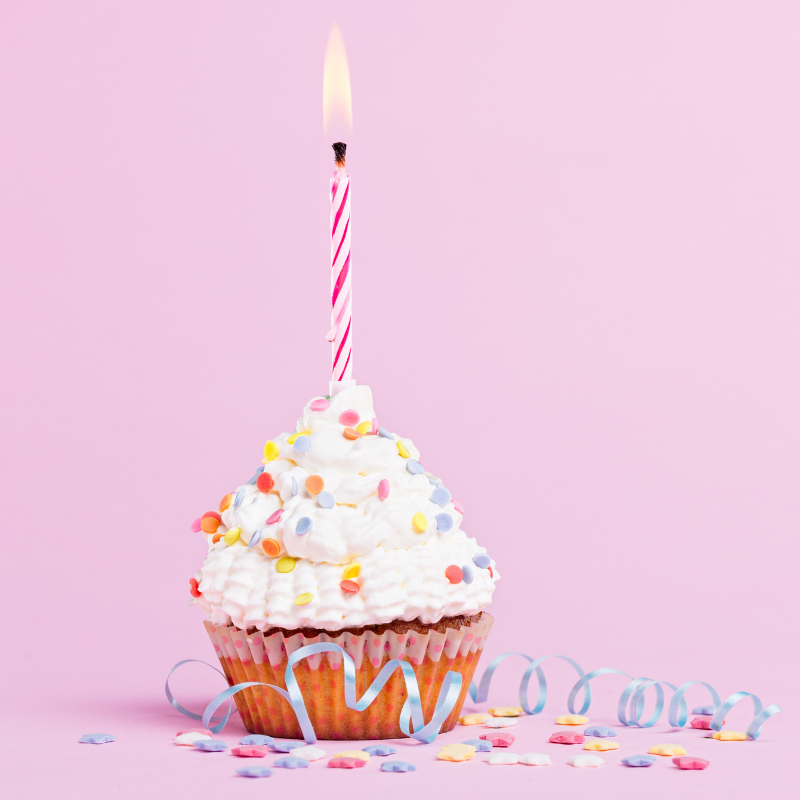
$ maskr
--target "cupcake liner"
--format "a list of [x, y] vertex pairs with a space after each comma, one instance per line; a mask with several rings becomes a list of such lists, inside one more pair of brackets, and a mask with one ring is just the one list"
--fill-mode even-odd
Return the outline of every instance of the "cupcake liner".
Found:
[[[432, 629], [424, 633], [412, 630], [402, 634], [388, 629], [382, 635], [369, 630], [357, 636], [346, 632], [335, 634], [324, 632], [310, 638], [299, 632], [288, 637], [279, 631], [249, 634], [233, 626], [215, 626], [206, 621], [205, 626], [230, 685], [241, 682], [256, 681], [286, 688], [284, 676], [289, 656], [301, 647], [321, 642], [339, 644], [353, 660], [356, 668], [356, 696], [360, 698], [386, 663], [393, 658], [411, 663], [417, 680], [425, 723], [431, 719], [442, 683], [449, 670], [462, 674], [462, 688], [457, 702], [440, 730], [445, 733], [455, 726], [487, 637], [493, 623], [493, 617], [484, 612], [476, 623], [440, 632]], [[344, 675], [341, 652], [313, 654], [297, 663], [292, 669], [303, 696], [309, 718], [319, 739], [353, 740], [399, 738], [404, 736], [399, 725], [399, 714], [407, 695], [402, 671], [396, 670], [371, 705], [361, 713], [347, 707], [344, 698]], [[242, 690], [234, 696], [243, 723], [250, 732], [284, 738], [303, 739], [292, 705], [274, 690], [258, 686]]]

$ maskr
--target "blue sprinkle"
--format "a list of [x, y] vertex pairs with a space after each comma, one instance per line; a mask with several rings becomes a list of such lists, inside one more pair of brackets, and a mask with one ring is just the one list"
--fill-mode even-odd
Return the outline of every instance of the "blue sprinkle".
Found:
[[411, 763], [400, 761], [388, 761], [381, 764], [381, 771], [388, 772], [400, 772], [398, 773], [412, 772], [416, 771], [416, 767]]
[[255, 546], [261, 540], [262, 536], [262, 531], [258, 530], [253, 535], [247, 547], [249, 549]]
[[452, 529], [453, 525], [453, 518], [449, 514], [443, 513], [435, 515], [437, 530], [444, 532], [447, 532]]
[[466, 564], [461, 567], [462, 571], [462, 578], [465, 584], [470, 584], [474, 581], [474, 576], [473, 571], [471, 565]]
[[390, 440], [394, 440], [395, 436], [382, 427], [378, 427], [378, 431], [379, 435]]
[[239, 743], [243, 745], [271, 746], [274, 740], [273, 737], [262, 735], [249, 735], [240, 739]]
[[83, 735], [79, 741], [81, 743], [101, 744], [115, 741], [115, 736], [108, 734], [98, 733], [89, 734]]
[[237, 493], [234, 500], [234, 509], [238, 509], [242, 502], [245, 496], [246, 490], [242, 488]]
[[698, 715], [709, 716], [713, 716], [715, 713], [715, 706], [707, 705], [709, 706], [702, 706], [693, 708], [692, 714]]
[[621, 759], [621, 764], [631, 767], [648, 767], [653, 765], [657, 761], [658, 757], [653, 755], [635, 755]]
[[273, 770], [267, 767], [245, 767], [237, 770], [237, 774], [244, 777], [254, 778], [267, 777], [272, 776]]
[[440, 480], [435, 478], [431, 476], [427, 476], [429, 482], [434, 485], [438, 485], [440, 482]]
[[264, 472], [265, 466], [261, 465], [263, 466], [258, 467], [255, 473], [251, 479], [247, 483], [247, 485], [255, 485], [260, 474]]
[[[274, 762], [273, 766], [282, 768], [295, 769], [309, 767], [309, 761], [303, 758], [290, 756], [278, 759]], [[296, 747], [301, 745], [295, 745]]]
[[424, 469], [421, 464], [417, 461], [413, 459], [408, 459], [406, 465], [407, 469], [410, 473], [415, 475], [424, 473]]
[[220, 740], [208, 739], [204, 740], [198, 740], [193, 743], [195, 748], [209, 752], [220, 752], [225, 750], [229, 747], [226, 743]]
[[301, 453], [305, 453], [309, 451], [311, 447], [312, 441], [310, 436], [306, 435], [307, 436], [301, 436], [296, 439], [294, 443], [294, 448], [296, 452]]
[[329, 509], [333, 508], [335, 506], [335, 502], [334, 495], [327, 491], [323, 491], [318, 494], [317, 500], [319, 505], [324, 508]]
[[274, 740], [270, 745], [271, 749], [277, 752], [287, 753], [294, 749], [301, 747], [305, 745], [305, 741], [289, 740]]
[[451, 493], [444, 486], [440, 485], [432, 492], [431, 499], [433, 502], [443, 508], [451, 499]]
[[474, 556], [472, 560], [474, 564], [478, 567], [482, 569], [489, 567], [491, 563], [491, 559], [486, 553], [481, 553]]
[[593, 726], [585, 729], [582, 733], [586, 736], [592, 736], [602, 738], [616, 737], [618, 735], [615, 729], [603, 726]]
[[493, 749], [493, 745], [491, 741], [489, 741], [478, 739], [471, 739], [463, 742], [463, 744], [470, 745], [476, 748], [477, 752], [491, 752]]
[[305, 535], [312, 528], [313, 522], [311, 518], [307, 517], [302, 517], [297, 523], [295, 531], [296, 535]]
[[296, 496], [298, 491], [298, 485], [296, 480], [294, 476], [291, 477], [292, 485], [292, 496]]
[[386, 756], [391, 755], [397, 752], [396, 748], [386, 745], [375, 745], [362, 748], [362, 750], [372, 756]]

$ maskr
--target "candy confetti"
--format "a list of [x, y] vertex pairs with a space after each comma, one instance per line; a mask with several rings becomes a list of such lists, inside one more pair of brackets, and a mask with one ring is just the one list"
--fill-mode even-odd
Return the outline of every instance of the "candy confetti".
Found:
[[381, 771], [386, 772], [403, 773], [416, 771], [416, 767], [411, 763], [400, 761], [389, 761], [381, 764]]
[[428, 522], [426, 516], [420, 512], [416, 512], [413, 517], [413, 524], [418, 532], [423, 532], [427, 530], [428, 526]]
[[460, 717], [458, 722], [463, 725], [472, 725], [483, 724], [488, 718], [488, 714], [478, 713], [468, 714]]
[[248, 480], [247, 485], [255, 485], [259, 476], [264, 472], [265, 468], [263, 465], [257, 468], [253, 476]]
[[196, 598], [201, 596], [201, 592], [199, 590], [199, 584], [196, 578], [189, 578], [190, 588], [190, 594]]
[[498, 717], [520, 717], [523, 713], [523, 709], [518, 706], [514, 707], [503, 707], [491, 708], [487, 711], [491, 716]]
[[673, 758], [673, 764], [677, 765], [680, 769], [687, 770], [702, 770], [707, 768], [710, 762], [701, 758], [684, 756], [686, 757], [679, 757]]
[[346, 750], [334, 754], [334, 758], [354, 758], [362, 760], [366, 762], [370, 762], [370, 754], [363, 750]]
[[245, 746], [236, 747], [231, 750], [231, 753], [235, 756], [253, 758], [262, 758], [269, 754], [270, 750], [267, 746], [247, 745]]
[[202, 518], [198, 518], [193, 521], [190, 527], [193, 533], [197, 533], [202, 530], [201, 526]]
[[304, 605], [309, 603], [313, 598], [313, 593], [304, 593], [297, 596], [294, 601], [294, 605]]
[[314, 400], [310, 404], [310, 408], [312, 411], [319, 412], [327, 410], [330, 405], [329, 399], [323, 398], [319, 398]]
[[373, 417], [371, 423], [371, 434], [376, 435], [377, 435], [378, 431], [378, 421], [376, 417]]
[[362, 434], [356, 429], [351, 427], [346, 427], [343, 432], [345, 437], [351, 440], [356, 440], [362, 438]]
[[372, 421], [366, 420], [357, 425], [356, 429], [362, 436], [368, 434], [372, 433]]
[[635, 755], [621, 759], [621, 763], [626, 766], [633, 767], [650, 767], [658, 761], [657, 757], [652, 755]]
[[518, 724], [518, 718], [506, 717], [504, 718], [491, 718], [486, 721], [485, 726], [491, 728], [504, 728], [514, 726]]
[[242, 489], [238, 490], [233, 503], [234, 509], [238, 509], [240, 507], [246, 493], [246, 491], [243, 487]]
[[568, 745], [577, 744], [582, 744], [585, 742], [585, 738], [582, 734], [574, 733], [558, 732], [551, 735], [549, 739], [550, 743], [555, 743]]
[[84, 735], [80, 738], [79, 743], [103, 744], [115, 741], [115, 736], [103, 733], [92, 733]]
[[206, 533], [215, 533], [222, 521], [220, 515], [216, 512], [206, 512], [201, 518], [201, 530]]
[[296, 496], [298, 492], [298, 485], [295, 477], [291, 475], [292, 495], [292, 496]]
[[580, 768], [589, 767], [593, 768], [601, 766], [605, 761], [600, 756], [588, 754], [581, 754], [570, 757], [567, 763], [572, 766]]
[[364, 749], [362, 750], [371, 756], [386, 756], [394, 754], [397, 752], [396, 748], [388, 745], [373, 745], [362, 748]]
[[406, 464], [406, 467], [409, 473], [413, 475], [424, 474], [424, 469], [421, 464], [417, 461], [409, 458]]
[[379, 499], [384, 500], [389, 496], [390, 490], [390, 484], [388, 479], [381, 479], [378, 485], [378, 493]]
[[274, 767], [290, 769], [308, 768], [310, 763], [307, 759], [299, 757], [289, 756], [288, 757], [280, 758], [275, 761], [273, 765]]
[[312, 437], [308, 435], [300, 435], [294, 443], [294, 448], [297, 453], [302, 454], [307, 453], [311, 449], [312, 443]]
[[295, 567], [296, 563], [295, 559], [288, 556], [286, 556], [279, 559], [276, 564], [276, 571], [280, 573], [287, 573], [293, 571]]
[[457, 584], [461, 582], [463, 575], [461, 570], [457, 565], [451, 565], [446, 568], [445, 572], [445, 576], [447, 577], [451, 584]]
[[396, 444], [398, 451], [401, 457], [406, 458], [410, 458], [410, 453], [403, 442], [399, 439]]
[[219, 514], [223, 513], [232, 503], [233, 497], [231, 494], [226, 494], [222, 499], [219, 504]]
[[446, 505], [450, 502], [451, 496], [450, 492], [443, 485], [438, 485], [436, 489], [432, 492], [431, 497], [432, 502], [442, 507]]
[[226, 545], [230, 546], [234, 544], [240, 537], [241, 531], [239, 527], [234, 527], [229, 529], [223, 538]]
[[179, 734], [174, 737], [174, 742], [176, 745], [187, 746], [192, 746], [197, 741], [205, 739], [211, 739], [213, 738], [211, 734], [202, 733], [197, 731], [187, 731]]
[[273, 770], [267, 767], [244, 767], [237, 770], [237, 774], [244, 777], [254, 778], [267, 777], [271, 776], [273, 774]]
[[476, 748], [476, 752], [491, 752], [493, 749], [493, 745], [491, 742], [479, 739], [471, 739], [469, 740], [465, 740], [462, 744], [470, 745]]
[[349, 769], [360, 768], [366, 766], [367, 762], [359, 758], [347, 757], [335, 757], [329, 761], [327, 766], [331, 768], [336, 768]]
[[354, 581], [350, 580], [342, 580], [340, 583], [340, 588], [344, 591], [348, 593], [358, 593], [361, 588], [359, 584]]
[[564, 715], [557, 717], [556, 724], [563, 725], [577, 726], [582, 725], [588, 722], [587, 718], [581, 715]]
[[224, 742], [220, 740], [208, 739], [195, 741], [193, 746], [197, 749], [207, 752], [221, 752], [227, 749], [228, 745]]
[[212, 536], [212, 544], [216, 544], [218, 542], [223, 538], [223, 534], [219, 533], [217, 533]]
[[472, 562], [479, 568], [484, 569], [489, 567], [491, 563], [491, 559], [486, 553], [480, 553], [473, 556]]
[[313, 525], [313, 520], [309, 517], [303, 517], [298, 520], [295, 530], [296, 535], [301, 536], [307, 534], [311, 529]]
[[461, 515], [463, 516], [465, 515], [465, 511], [462, 504], [457, 500], [453, 499], [452, 502], [456, 511]]
[[361, 565], [360, 563], [351, 563], [343, 569], [342, 578], [345, 579], [353, 579], [359, 576]]
[[360, 415], [354, 410], [350, 409], [345, 411], [340, 414], [339, 419], [340, 424], [351, 427], [356, 426], [360, 420]]
[[254, 533], [250, 540], [247, 546], [249, 550], [257, 545], [260, 541], [264, 533], [260, 530], [254, 531]]
[[686, 751], [682, 746], [675, 744], [663, 744], [661, 745], [656, 745], [651, 747], [648, 752], [652, 755], [663, 756], [681, 756], [686, 755]]
[[307, 477], [304, 483], [304, 487], [309, 494], [316, 495], [320, 493], [324, 488], [324, 479], [319, 475], [314, 474]]
[[214, 738], [212, 733], [209, 729], [197, 727], [195, 728], [183, 729], [177, 732], [175, 736], [181, 736], [185, 734], [192, 733], [199, 733], [204, 735], [210, 738]]
[[692, 710], [692, 714], [696, 715], [700, 715], [713, 716], [715, 713], [716, 707], [711, 705], [702, 706], [696, 707]]
[[591, 751], [608, 751], [618, 749], [620, 746], [618, 742], [600, 740], [602, 741], [592, 741], [585, 744], [584, 749]]
[[319, 760], [325, 757], [327, 753], [324, 749], [308, 745], [305, 745], [294, 748], [289, 752], [292, 756], [305, 759], [311, 762]]
[[494, 747], [507, 747], [514, 743], [515, 739], [515, 736], [509, 733], [496, 733], [492, 732], [492, 733], [483, 734], [479, 736], [480, 739], [488, 741], [492, 743]]
[[273, 737], [264, 735], [252, 734], [253, 735], [248, 735], [239, 740], [239, 744], [244, 745], [254, 745], [271, 747], [274, 741]]
[[274, 557], [280, 553], [281, 549], [281, 545], [278, 540], [271, 538], [265, 538], [261, 544], [263, 551], [268, 555]]
[[276, 460], [279, 456], [279, 447], [275, 442], [270, 440], [265, 443], [264, 448], [264, 460], [269, 461]]
[[486, 763], [492, 765], [514, 765], [519, 763], [519, 758], [518, 754], [507, 752], [502, 752], [498, 753], [493, 753], [486, 758]]
[[465, 584], [471, 584], [474, 579], [474, 575], [473, 570], [471, 565], [466, 564], [461, 567], [462, 574], [462, 578]]
[[539, 753], [527, 753], [519, 756], [519, 763], [524, 765], [537, 766], [547, 766], [551, 764], [551, 759], [548, 755]]
[[323, 508], [330, 509], [334, 508], [335, 504], [335, 499], [333, 495], [329, 492], [325, 491], [321, 491], [317, 497], [317, 501], [319, 505]]
[[712, 719], [705, 717], [696, 717], [691, 720], [690, 725], [693, 729], [709, 730], [711, 729], [710, 724]]
[[[714, 732], [711, 738], [721, 741], [745, 741], [747, 737], [746, 733], [738, 731], [734, 731], [726, 731]], [[675, 755], [683, 755], [682, 753]]]
[[455, 762], [460, 762], [467, 761], [473, 758], [476, 752], [476, 748], [470, 745], [458, 744], [444, 745], [439, 751], [438, 756], [440, 760]]
[[590, 726], [584, 730], [583, 734], [586, 736], [601, 737], [599, 738], [617, 737], [617, 732], [612, 728], [601, 726]]
[[283, 512], [283, 508], [276, 510], [267, 520], [265, 524], [269, 525], [277, 523], [280, 519]]
[[289, 753], [304, 746], [306, 742], [297, 740], [274, 740], [270, 747], [276, 752], [285, 753]]
[[453, 526], [453, 519], [448, 513], [440, 513], [435, 516], [437, 530], [443, 532], [447, 532], [451, 530]]
[[256, 488], [263, 493], [267, 493], [273, 489], [274, 485], [274, 478], [270, 473], [265, 471], [259, 475], [256, 481]]
[[394, 440], [394, 435], [382, 427], [378, 427], [377, 431], [380, 436], [386, 438], [390, 440]]

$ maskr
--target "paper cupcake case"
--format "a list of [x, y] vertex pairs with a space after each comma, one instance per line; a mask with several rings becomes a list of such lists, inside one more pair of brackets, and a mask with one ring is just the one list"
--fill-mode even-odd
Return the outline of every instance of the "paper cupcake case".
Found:
[[[360, 698], [388, 660], [401, 659], [411, 664], [417, 678], [425, 723], [431, 719], [441, 685], [449, 670], [462, 674], [462, 688], [457, 703], [440, 730], [445, 733], [455, 726], [494, 618], [484, 612], [478, 622], [440, 633], [432, 629], [425, 633], [410, 630], [401, 634], [389, 630], [381, 634], [367, 631], [358, 636], [345, 632], [338, 635], [324, 633], [309, 638], [300, 633], [286, 637], [281, 632], [249, 634], [233, 626], [215, 626], [207, 621], [205, 626], [230, 685], [251, 680], [286, 688], [284, 677], [289, 655], [303, 646], [323, 642], [338, 643], [353, 660], [356, 668], [356, 696]], [[303, 696], [309, 718], [319, 739], [362, 740], [404, 737], [399, 726], [399, 714], [407, 695], [404, 679], [400, 670], [396, 671], [370, 706], [360, 713], [345, 706], [343, 658], [339, 651], [312, 655], [294, 665], [294, 673]], [[302, 732], [290, 704], [275, 691], [264, 687], [250, 687], [233, 695], [243, 722], [249, 732], [284, 738], [303, 739]]]

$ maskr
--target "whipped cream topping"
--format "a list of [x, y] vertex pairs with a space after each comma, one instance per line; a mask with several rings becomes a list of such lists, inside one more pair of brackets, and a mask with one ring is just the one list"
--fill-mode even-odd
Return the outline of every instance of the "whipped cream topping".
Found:
[[[370, 388], [352, 385], [332, 397], [324, 410], [325, 398], [314, 398], [307, 404], [293, 434], [283, 433], [266, 446], [263, 470], [274, 480], [257, 482], [258, 474], [230, 494], [234, 498], [221, 514], [221, 523], [214, 533], [206, 533], [210, 550], [197, 576], [199, 595], [193, 600], [214, 624], [258, 629], [307, 627], [328, 630], [417, 619], [428, 625], [446, 616], [475, 614], [489, 604], [498, 574], [493, 560], [461, 528], [463, 517], [445, 486], [419, 465], [419, 453], [411, 440], [377, 428]], [[364, 436], [353, 433], [353, 422], [368, 423]], [[306, 488], [309, 476], [322, 478], [322, 491], [317, 478]]]

